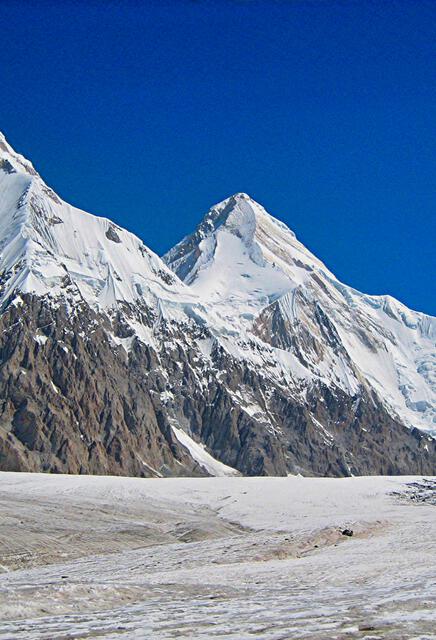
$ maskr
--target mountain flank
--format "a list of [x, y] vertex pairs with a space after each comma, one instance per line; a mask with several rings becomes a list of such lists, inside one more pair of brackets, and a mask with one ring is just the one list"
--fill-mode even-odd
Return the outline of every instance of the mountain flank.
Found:
[[436, 474], [436, 318], [411, 310], [389, 296], [368, 296], [340, 283], [324, 264], [303, 246], [292, 231], [244, 193], [238, 193], [211, 208], [194, 231], [161, 258], [134, 235], [110, 221], [72, 207], [47, 186], [28, 160], [16, 153], [0, 133], [0, 470], [145, 476], [238, 475], [288, 475]]

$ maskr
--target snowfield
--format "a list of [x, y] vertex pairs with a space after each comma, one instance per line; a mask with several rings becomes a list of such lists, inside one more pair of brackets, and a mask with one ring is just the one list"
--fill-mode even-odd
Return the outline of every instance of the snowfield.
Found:
[[[357, 638], [436, 639], [436, 555], [434, 537], [436, 522], [436, 478], [368, 477], [339, 479], [279, 478], [136, 479], [126, 478], [0, 473], [0, 639], [53, 640], [80, 638], [131, 639], [261, 638], [267, 640], [306, 638], [323, 640]], [[353, 530], [353, 537], [342, 534], [345, 529]]]

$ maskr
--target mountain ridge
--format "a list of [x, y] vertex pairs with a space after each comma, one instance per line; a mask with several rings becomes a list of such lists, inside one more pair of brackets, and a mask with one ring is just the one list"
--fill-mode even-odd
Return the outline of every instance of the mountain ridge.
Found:
[[161, 260], [140, 239], [107, 219], [93, 216], [65, 203], [44, 182], [32, 165], [0, 138], [0, 322], [2, 329], [0, 348], [0, 462], [1, 468], [136, 475], [285, 474], [345, 475], [363, 473], [431, 472], [435, 469], [436, 441], [429, 435], [433, 433], [435, 383], [434, 318], [413, 312], [394, 300], [364, 295], [343, 284], [297, 240], [295, 234], [246, 194], [238, 193], [212, 207], [197, 227]]
[[[271, 304], [278, 302], [278, 310], [289, 320], [297, 321], [294, 310], [295, 293], [302, 290], [308, 303], [310, 297], [324, 308], [348, 354], [366, 378], [375, 380], [375, 389], [379, 394], [388, 389], [396, 409], [404, 404], [411, 423], [417, 419], [422, 429], [428, 424], [430, 433], [436, 433], [436, 381], [433, 375], [427, 376], [427, 371], [433, 372], [436, 362], [433, 341], [436, 336], [436, 319], [423, 313], [411, 311], [404, 305], [390, 296], [369, 296], [339, 282], [331, 272], [297, 240], [296, 235], [245, 194], [237, 194], [212, 208], [194, 233], [184, 239], [163, 257], [168, 265], [190, 285], [194, 292], [214, 301], [222, 316], [242, 324], [247, 320], [250, 327]], [[415, 361], [395, 346], [409, 340], [409, 352], [419, 340], [414, 357], [421, 358], [416, 367], [420, 380], [415, 374]], [[421, 385], [424, 389], [424, 399], [412, 400], [413, 394]], [[402, 369], [407, 370], [407, 380], [395, 381], [396, 377]], [[247, 208], [257, 219], [251, 226], [247, 223]], [[390, 354], [392, 360], [383, 364], [383, 349]], [[420, 412], [429, 415], [421, 420]], [[221, 224], [209, 224], [217, 219]], [[248, 227], [250, 236], [244, 235]], [[287, 300], [289, 305], [287, 310], [284, 305]], [[384, 374], [383, 367], [390, 369]]]

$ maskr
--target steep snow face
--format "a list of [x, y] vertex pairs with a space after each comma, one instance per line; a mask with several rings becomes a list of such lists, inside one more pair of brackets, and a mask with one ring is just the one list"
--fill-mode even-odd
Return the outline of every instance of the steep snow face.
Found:
[[[295, 234], [247, 195], [241, 193], [228, 198], [211, 209], [193, 234], [185, 238], [164, 256], [166, 262], [216, 314], [227, 325], [231, 325], [236, 333], [252, 334], [273, 347], [278, 361], [283, 361], [283, 352], [295, 356], [312, 379], [318, 377], [354, 394], [362, 382], [376, 391], [390, 412], [404, 422], [436, 435], [436, 318], [412, 311], [389, 296], [371, 296], [363, 294], [339, 282], [327, 268], [296, 239]], [[294, 363], [289, 362], [295, 377], [297, 370]]]
[[56, 298], [60, 296], [75, 301], [84, 300], [96, 308], [107, 309], [115, 306], [120, 302], [133, 304], [139, 302], [170, 304], [191, 301], [192, 297], [188, 289], [165, 265], [158, 256], [152, 252], [135, 236], [106, 219], [86, 213], [64, 202], [46, 185], [30, 163], [14, 151], [1, 135], [0, 140], [0, 247], [1, 303], [5, 303], [15, 290]]
[[296, 238], [294, 234], [282, 223], [271, 216], [246, 194], [240, 193], [225, 200], [212, 208], [206, 215], [194, 234], [186, 238], [164, 256], [166, 262], [199, 296], [218, 307], [221, 314], [231, 320], [237, 310], [238, 322], [244, 319], [253, 320], [258, 311], [298, 286], [307, 282], [310, 270], [317, 268], [327, 270]]

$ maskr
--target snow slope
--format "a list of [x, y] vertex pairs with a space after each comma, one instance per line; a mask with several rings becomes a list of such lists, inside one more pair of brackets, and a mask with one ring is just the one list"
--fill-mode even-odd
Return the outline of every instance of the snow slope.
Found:
[[217, 477], [230, 476], [239, 475], [238, 471], [220, 462], [214, 458], [208, 453], [203, 445], [194, 441], [185, 431], [173, 425], [172, 429], [178, 441], [187, 448], [194, 460], [202, 467], [206, 470], [209, 475]]
[[[258, 328], [272, 318], [288, 334], [276, 337], [268, 324], [269, 337], [263, 339], [278, 347], [276, 357], [280, 360], [284, 350], [295, 354], [295, 346], [289, 344], [289, 334], [301, 335], [301, 349], [304, 353], [304, 365], [311, 377], [320, 376], [353, 394], [363, 380], [376, 391], [390, 411], [411, 426], [436, 434], [436, 318], [413, 311], [389, 296], [372, 296], [363, 294], [339, 282], [331, 272], [296, 239], [295, 234], [246, 194], [235, 195], [212, 207], [193, 234], [187, 237], [164, 256], [166, 262], [204, 301], [208, 301], [224, 324], [233, 326], [235, 333], [243, 331], [259, 336]], [[318, 342], [311, 347], [303, 337], [304, 327], [308, 327], [312, 337]]]
[[162, 262], [159, 257], [147, 248], [137, 237], [106, 219], [91, 215], [64, 202], [46, 185], [30, 163], [12, 149], [0, 133], [0, 236], [1, 240], [0, 271], [2, 278], [1, 302], [5, 302], [17, 287], [23, 292], [75, 299], [79, 301], [83, 299], [96, 308], [106, 309], [116, 306], [118, 302], [135, 303], [139, 301], [168, 303], [189, 302], [192, 298], [189, 291]]

